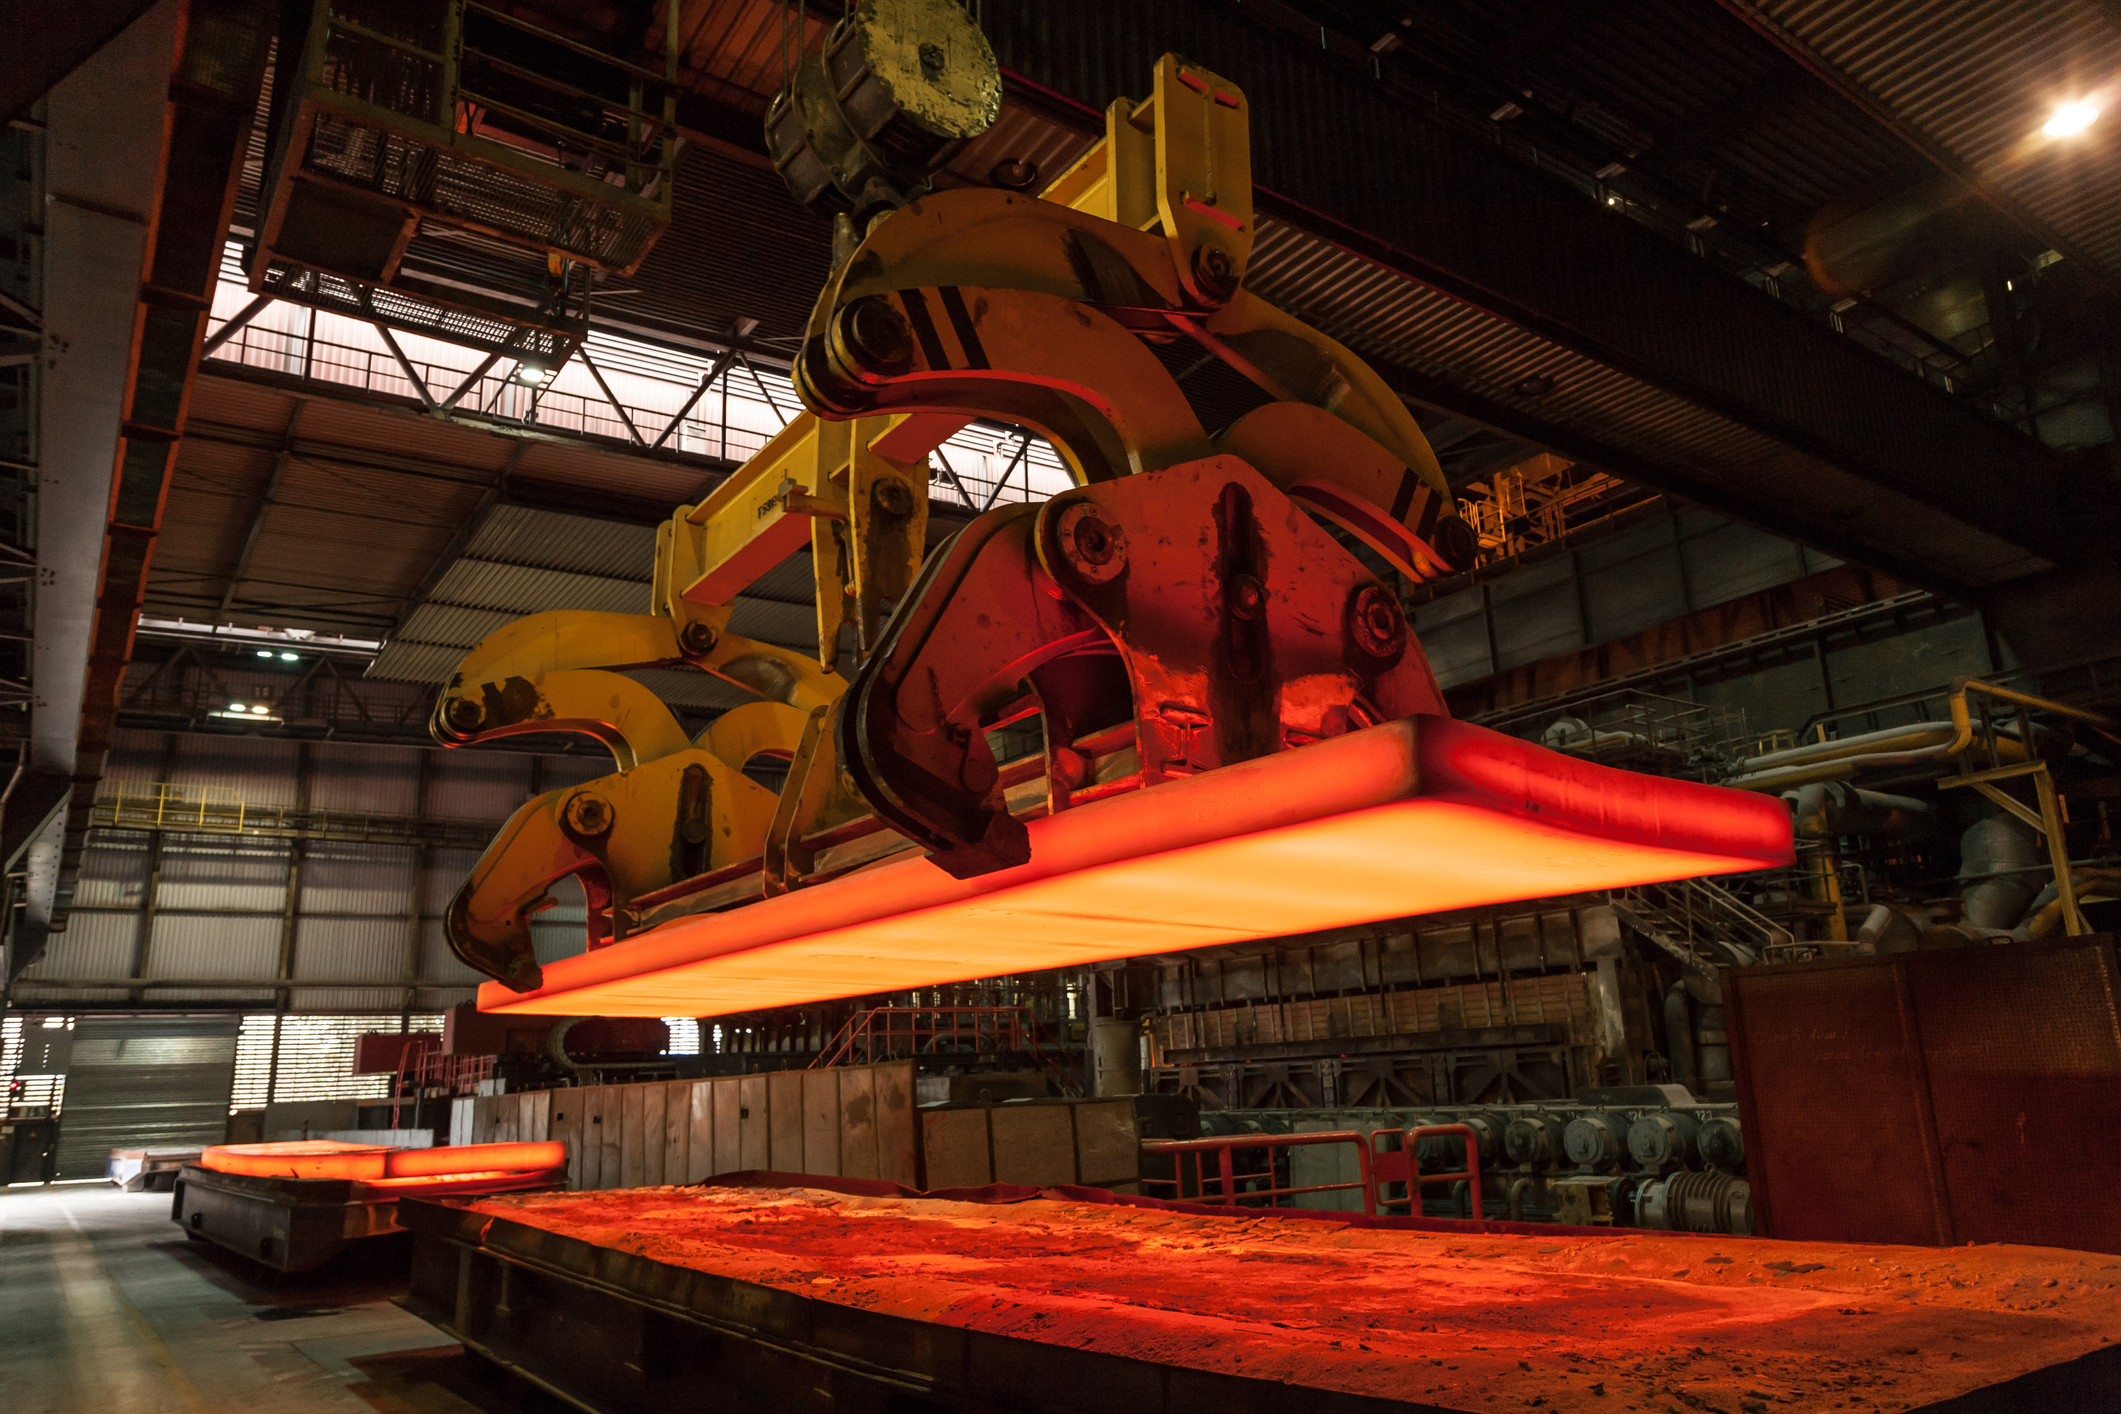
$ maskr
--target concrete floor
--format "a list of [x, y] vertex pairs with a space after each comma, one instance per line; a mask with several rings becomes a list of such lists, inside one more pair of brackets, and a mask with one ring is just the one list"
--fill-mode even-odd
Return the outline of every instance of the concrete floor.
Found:
[[169, 1194], [128, 1194], [100, 1185], [0, 1189], [0, 1409], [12, 1414], [75, 1414], [86, 1409], [128, 1414], [466, 1414], [553, 1410], [559, 1406], [451, 1345], [434, 1329], [389, 1303], [404, 1287], [402, 1261], [345, 1261], [306, 1277], [281, 1277], [204, 1244], [188, 1242], [169, 1220]]

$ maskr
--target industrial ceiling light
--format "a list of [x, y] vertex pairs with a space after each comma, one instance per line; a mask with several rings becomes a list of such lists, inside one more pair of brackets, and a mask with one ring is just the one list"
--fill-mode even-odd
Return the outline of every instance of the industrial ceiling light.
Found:
[[535, 363], [526, 362], [519, 364], [513, 376], [516, 381], [527, 386], [540, 386], [550, 377], [550, 370]]
[[231, 702], [228, 709], [232, 713], [242, 713], [248, 710], [246, 704]]
[[274, 656], [271, 650], [266, 650], [262, 649], [257, 651], [256, 656], [260, 658], [270, 659]]
[[2100, 109], [2088, 101], [2078, 101], [2060, 105], [2041, 130], [2046, 136], [2057, 138], [2074, 136], [2088, 129], [2100, 115]]
[[[283, 652], [278, 655], [281, 661], [290, 662], [294, 662], [299, 661], [299, 655], [291, 652]], [[262, 654], [260, 656], [270, 656]]]

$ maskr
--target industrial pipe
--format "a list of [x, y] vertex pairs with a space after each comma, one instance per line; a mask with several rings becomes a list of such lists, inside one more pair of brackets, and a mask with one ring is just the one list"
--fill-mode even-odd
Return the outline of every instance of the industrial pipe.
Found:
[[[1951, 723], [1923, 723], [1765, 754], [1738, 762], [1738, 774], [1723, 783], [1736, 788], [1776, 792], [1816, 782], [1848, 779], [1860, 771], [1929, 763], [1963, 754], [1974, 742], [1974, 727], [1967, 699], [1969, 692], [2081, 722], [2120, 745], [2121, 729], [2107, 717], [1967, 677], [1955, 678], [1947, 692]], [[1998, 731], [1995, 746], [1999, 762], [2030, 760], [2033, 745]]]
[[1689, 999], [1682, 979], [1674, 983], [1664, 998], [1664, 1016], [1668, 1057], [1671, 1063], [1673, 1080], [1687, 1088], [1690, 1093], [1699, 1093], [1699, 1072], [1695, 1052], [1694, 1033]]
[[1909, 797], [1868, 790], [1841, 782], [1815, 782], [1781, 794], [1791, 807], [1797, 834], [1813, 838], [1862, 835], [1900, 839], [1915, 834], [1926, 825], [1930, 813], [1928, 803]]
[[[2055, 882], [2049, 882], [2028, 906], [2029, 917], [2014, 931], [2022, 931], [2027, 941], [2045, 939], [2062, 927], [2066, 916], [2066, 910]], [[2087, 893], [2096, 892], [2121, 896], [2121, 868], [2091, 867], [2072, 870], [2072, 884], [2080, 905]]]
[[2039, 843], [2027, 829], [2008, 816], [1999, 813], [1978, 818], [1961, 836], [1962, 907], [1965, 923], [1984, 930], [2005, 931], [2019, 924], [2036, 892], [2025, 877], [2041, 864]]

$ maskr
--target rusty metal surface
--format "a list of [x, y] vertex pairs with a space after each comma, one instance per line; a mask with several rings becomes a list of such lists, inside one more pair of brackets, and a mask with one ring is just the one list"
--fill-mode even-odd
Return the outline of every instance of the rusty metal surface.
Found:
[[[1982, 1395], [2007, 1381], [2092, 1356], [2076, 1375], [2113, 1377], [2099, 1352], [2121, 1329], [2121, 1261], [2025, 1247], [1943, 1251], [1654, 1234], [1533, 1236], [1387, 1229], [1329, 1214], [1226, 1216], [1045, 1197], [997, 1202], [857, 1196], [818, 1189], [727, 1187], [482, 1200], [461, 1209], [407, 1202], [402, 1220], [419, 1235], [411, 1308], [479, 1347], [503, 1352], [551, 1378], [594, 1357], [585, 1338], [534, 1344], [542, 1323], [616, 1329], [611, 1303], [627, 1305], [636, 1331], [652, 1326], [657, 1362], [682, 1371], [704, 1346], [727, 1358], [746, 1341], [769, 1343], [841, 1372], [857, 1366], [948, 1408], [1157, 1409], [1719, 1409], [1864, 1407], [2091, 1408], [2062, 1386]], [[652, 1378], [616, 1366], [599, 1409], [654, 1408]], [[593, 1284], [607, 1306], [600, 1320], [583, 1304]]]
[[1753, 1199], [1762, 1229], [1783, 1238], [1941, 1244], [2016, 1241], [2121, 1253], [2121, 1216], [2101, 1197], [2121, 1182], [2121, 1153], [2111, 1140], [2121, 1121], [2121, 1019], [2117, 1019], [2117, 967], [2111, 935], [2061, 944], [1942, 951], [1725, 972], [1725, 992], [1745, 1132]]

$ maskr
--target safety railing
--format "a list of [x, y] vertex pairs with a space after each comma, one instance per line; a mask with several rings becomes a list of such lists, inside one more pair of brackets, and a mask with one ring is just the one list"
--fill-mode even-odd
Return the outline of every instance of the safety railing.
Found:
[[[1423, 1188], [1429, 1185], [1464, 1183], [1468, 1186], [1468, 1216], [1478, 1219], [1484, 1216], [1477, 1134], [1465, 1124], [1418, 1126], [1405, 1131], [1382, 1130], [1371, 1133], [1366, 1166], [1371, 1187], [1368, 1213], [1388, 1215], [1391, 1208], [1403, 1208], [1413, 1215], [1419, 1215]], [[1455, 1172], [1423, 1173], [1420, 1166], [1420, 1141], [1425, 1138], [1453, 1136], [1463, 1140], [1465, 1168]]]
[[[1301, 1134], [1242, 1134], [1181, 1141], [1145, 1141], [1141, 1146], [1144, 1159], [1167, 1157], [1173, 1162], [1170, 1176], [1146, 1174], [1138, 1181], [1146, 1194], [1162, 1188], [1174, 1199], [1232, 1208], [1300, 1206], [1282, 1201], [1293, 1197], [1338, 1192], [1359, 1193], [1365, 1215], [1386, 1215], [1395, 1207], [1418, 1213], [1422, 1188], [1432, 1184], [1466, 1183], [1471, 1217], [1484, 1214], [1477, 1137], [1466, 1124], [1444, 1124], [1404, 1130], [1329, 1131]], [[1297, 1184], [1284, 1172], [1283, 1152], [1297, 1147], [1348, 1145], [1355, 1150], [1357, 1177], [1332, 1182]], [[1420, 1140], [1431, 1137], [1459, 1137], [1464, 1141], [1466, 1158], [1463, 1170], [1424, 1174], [1420, 1167]]]
[[241, 832], [246, 823], [246, 804], [231, 787], [117, 780], [107, 780], [101, 784], [95, 804], [96, 823], [115, 828]]
[[441, 1037], [429, 1035], [417, 1038], [402, 1049], [392, 1082], [392, 1129], [399, 1127], [402, 1106], [407, 1102], [474, 1095], [480, 1083], [492, 1077], [495, 1055], [452, 1055], [443, 1053]]
[[[1145, 1175], [1139, 1180], [1142, 1189], [1168, 1188], [1173, 1199], [1230, 1207], [1281, 1207], [1283, 1197], [1354, 1190], [1362, 1195], [1365, 1213], [1376, 1212], [1369, 1138], [1358, 1131], [1323, 1131], [1309, 1134], [1219, 1136], [1187, 1141], [1144, 1141], [1143, 1156], [1170, 1156], [1174, 1173], [1168, 1178]], [[1353, 1145], [1357, 1158], [1357, 1180], [1299, 1186], [1279, 1182], [1277, 1156], [1285, 1149], [1322, 1145]], [[1265, 1169], [1241, 1167], [1239, 1151], [1264, 1153]], [[1192, 1170], [1188, 1184], [1187, 1159]]]
[[949, 1056], [966, 1057], [1024, 1055], [1045, 1072], [1056, 1093], [1075, 1094], [1080, 1088], [1038, 1041], [1038, 1020], [1027, 1006], [938, 1006], [934, 1007], [876, 1007], [858, 1012], [828, 1041], [811, 1068], [868, 1064], [893, 1058]]

